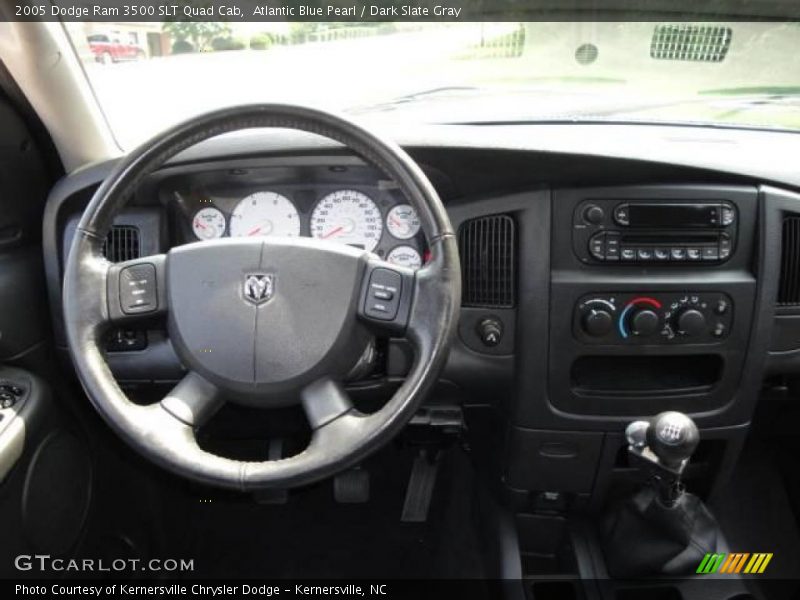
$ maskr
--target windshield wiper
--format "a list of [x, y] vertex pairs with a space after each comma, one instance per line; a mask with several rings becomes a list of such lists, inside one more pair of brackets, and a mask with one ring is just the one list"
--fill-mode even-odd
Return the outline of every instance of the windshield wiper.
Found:
[[402, 95], [386, 101], [374, 104], [351, 108], [347, 112], [353, 113], [368, 112], [376, 112], [384, 110], [390, 110], [395, 107], [416, 102], [422, 100], [454, 92], [475, 92], [481, 88], [474, 86], [441, 86]]

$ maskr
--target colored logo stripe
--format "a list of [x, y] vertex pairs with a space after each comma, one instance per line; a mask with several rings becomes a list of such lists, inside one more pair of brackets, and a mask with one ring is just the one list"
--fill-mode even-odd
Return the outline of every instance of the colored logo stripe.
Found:
[[695, 573], [702, 574], [710, 574], [718, 572], [724, 574], [738, 574], [743, 572], [746, 574], [762, 574], [773, 557], [773, 553], [732, 553], [728, 554], [716, 553], [705, 554]]

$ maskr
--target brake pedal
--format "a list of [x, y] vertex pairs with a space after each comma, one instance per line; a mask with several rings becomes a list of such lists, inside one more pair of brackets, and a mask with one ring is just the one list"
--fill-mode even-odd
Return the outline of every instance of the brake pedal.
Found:
[[438, 472], [438, 467], [440, 454], [437, 452], [431, 460], [426, 451], [421, 451], [415, 459], [409, 481], [401, 517], [401, 522], [426, 522]]
[[344, 472], [334, 477], [334, 497], [336, 502], [346, 504], [365, 503], [369, 501], [370, 495], [370, 476], [368, 471], [360, 467], [357, 467]]

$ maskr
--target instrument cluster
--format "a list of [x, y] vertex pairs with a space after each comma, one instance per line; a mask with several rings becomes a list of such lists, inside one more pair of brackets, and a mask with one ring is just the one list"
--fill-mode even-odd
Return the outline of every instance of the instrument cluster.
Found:
[[218, 190], [195, 189], [172, 191], [183, 222], [181, 235], [184, 243], [211, 240], [224, 237], [287, 236], [305, 236], [358, 247], [377, 254], [389, 262], [418, 269], [425, 261], [425, 246], [417, 211], [394, 190], [383, 189], [379, 186], [356, 186], [338, 187], [319, 185], [311, 189], [301, 186], [264, 185], [257, 188]]

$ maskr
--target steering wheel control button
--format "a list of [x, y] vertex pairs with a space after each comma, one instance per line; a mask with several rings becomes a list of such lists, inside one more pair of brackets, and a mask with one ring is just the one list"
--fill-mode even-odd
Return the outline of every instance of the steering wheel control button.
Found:
[[13, 407], [17, 400], [17, 397], [12, 394], [8, 392], [0, 392], [0, 409], [7, 409]]
[[157, 310], [156, 270], [153, 264], [144, 263], [123, 268], [119, 278], [119, 295], [122, 311], [126, 314], [134, 314], [151, 312]]
[[402, 278], [399, 273], [385, 268], [375, 268], [370, 275], [365, 311], [366, 316], [376, 319], [390, 321], [396, 318], [398, 312], [402, 282]]

